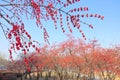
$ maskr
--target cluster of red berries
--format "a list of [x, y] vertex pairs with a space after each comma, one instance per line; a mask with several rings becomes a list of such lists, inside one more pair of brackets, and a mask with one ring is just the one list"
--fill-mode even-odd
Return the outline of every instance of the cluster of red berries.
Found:
[[35, 17], [36, 15], [36, 21], [37, 19], [36, 24], [40, 24], [40, 17], [41, 19], [40, 13], [41, 15], [40, 6], [33, 0], [31, 0], [31, 4], [33, 8], [34, 12]]

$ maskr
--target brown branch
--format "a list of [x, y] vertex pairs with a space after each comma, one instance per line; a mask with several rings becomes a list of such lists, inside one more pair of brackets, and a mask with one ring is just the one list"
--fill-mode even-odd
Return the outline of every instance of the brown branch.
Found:
[[12, 23], [0, 13], [0, 16], [11, 25]]
[[[32, 4], [0, 4], [0, 6], [32, 6]], [[58, 9], [54, 7], [52, 7], [53, 9], [58, 10], [61, 12], [62, 12], [71, 17], [72, 15], [65, 11], [60, 8]], [[89, 26], [89, 24], [85, 22], [80, 20], [80, 22], [84, 24]], [[41, 7], [45, 7], [49, 8], [49, 6], [42, 5], [38, 5]]]
[[33, 6], [30, 4], [0, 4], [0, 6]]

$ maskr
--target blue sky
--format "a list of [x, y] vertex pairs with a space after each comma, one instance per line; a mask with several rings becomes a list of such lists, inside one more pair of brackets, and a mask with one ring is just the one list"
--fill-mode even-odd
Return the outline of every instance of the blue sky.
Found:
[[[103, 21], [102, 20], [93, 18], [81, 19], [82, 20], [88, 23], [93, 24], [94, 28], [94, 29], [87, 28], [89, 27], [85, 25], [81, 25], [84, 32], [87, 38], [87, 40], [97, 39], [101, 45], [101, 46], [106, 47], [113, 46], [111, 45], [116, 45], [120, 44], [120, 36], [119, 38], [120, 30], [120, 0], [89, 0], [81, 0], [78, 4], [72, 5], [75, 7], [83, 6], [88, 6], [89, 8], [88, 14], [89, 13], [105, 15], [103, 16], [105, 17]], [[50, 37], [49, 40], [51, 44], [58, 43], [63, 41], [67, 39], [66, 34], [62, 33], [61, 29], [56, 30], [54, 29], [54, 25], [51, 25], [51, 22], [43, 22], [45, 27], [46, 26], [47, 26], [47, 30], [49, 34]], [[28, 20], [24, 20], [26, 24], [26, 28], [31, 35], [33, 39], [38, 40], [42, 45], [44, 42], [42, 32], [43, 31], [35, 27], [33, 23], [29, 23]], [[1, 28], [0, 30], [0, 54], [4, 56], [8, 56], [8, 54], [7, 50], [9, 45], [7, 41], [2, 33]], [[74, 30], [72, 34], [75, 38], [82, 38], [81, 34], [76, 30], [78, 29], [72, 29]]]

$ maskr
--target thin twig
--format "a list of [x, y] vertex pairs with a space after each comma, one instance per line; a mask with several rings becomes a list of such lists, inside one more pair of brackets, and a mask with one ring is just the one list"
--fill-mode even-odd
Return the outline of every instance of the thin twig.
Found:
[[10, 24], [12, 23], [0, 13], [0, 16], [4, 19]]
[[1, 23], [0, 24], [0, 25], [4, 34], [6, 39], [7, 39], [7, 37], [4, 29]]

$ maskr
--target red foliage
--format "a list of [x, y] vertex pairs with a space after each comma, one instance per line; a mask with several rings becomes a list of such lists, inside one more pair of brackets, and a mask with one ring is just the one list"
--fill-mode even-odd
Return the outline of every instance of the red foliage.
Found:
[[80, 73], [84, 75], [88, 75], [92, 73], [92, 71], [93, 69], [93, 72], [99, 74], [103, 73], [104, 75], [104, 72], [108, 72], [115, 73], [115, 75], [120, 75], [120, 67], [119, 69], [120, 64], [120, 60], [119, 49], [117, 48], [103, 48], [99, 46], [97, 40], [92, 40], [91, 42], [87, 43], [82, 40], [78, 39], [74, 39], [72, 36], [68, 36], [71, 37], [66, 41], [62, 42], [62, 43], [51, 46], [44, 45], [46, 46], [41, 47], [41, 49], [40, 53], [36, 53], [36, 52], [32, 54], [26, 58], [24, 58], [25, 65], [28, 67], [27, 69], [32, 71], [32, 68], [30, 70], [30, 65], [33, 64], [35, 68], [33, 68], [33, 69], [37, 68], [37, 70], [42, 71], [47, 70], [45, 69], [52, 70], [53, 70], [57, 72], [62, 71], [66, 71], [68, 70], [73, 72], [74, 73]]

